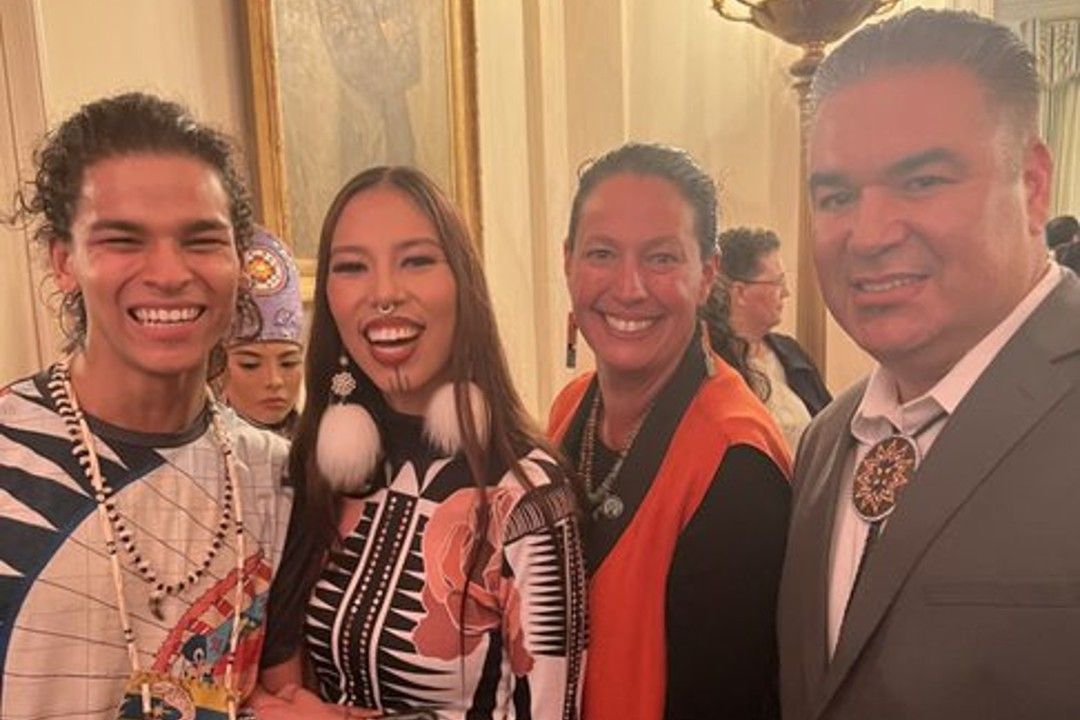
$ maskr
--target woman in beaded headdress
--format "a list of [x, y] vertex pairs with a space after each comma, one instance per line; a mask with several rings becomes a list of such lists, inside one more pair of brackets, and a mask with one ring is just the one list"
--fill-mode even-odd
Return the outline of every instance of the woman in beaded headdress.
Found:
[[[271, 594], [263, 684], [273, 695], [254, 703], [260, 718], [341, 718], [341, 705], [382, 712], [429, 711], [446, 720], [483, 717], [577, 718], [584, 646], [584, 588], [573, 491], [542, 437], [527, 418], [511, 383], [480, 264], [460, 213], [425, 175], [408, 167], [377, 167], [347, 181], [328, 209], [320, 240], [311, 335], [306, 363], [306, 401], [292, 451], [289, 471], [297, 492], [282, 568]], [[303, 660], [314, 670], [314, 687], [301, 690]]]
[[578, 326], [596, 357], [596, 370], [573, 381], [559, 394], [551, 410], [550, 433], [578, 469], [591, 522], [586, 531], [586, 563], [589, 575], [590, 644], [582, 713], [591, 720], [767, 717], [777, 678], [774, 613], [788, 514], [787, 453], [783, 438], [743, 378], [750, 376], [729, 330], [709, 328], [716, 341], [711, 348], [702, 317], [716, 272], [716, 185], [685, 151], [660, 145], [628, 143], [590, 164], [579, 179], [564, 249], [564, 264], [572, 307], [571, 332]]
[[243, 255], [243, 268], [260, 320], [257, 326], [239, 328], [237, 334], [227, 344], [227, 360], [220, 382], [222, 398], [239, 414], [257, 427], [273, 430], [287, 439], [291, 439], [299, 416], [296, 407], [299, 399], [303, 358], [302, 332], [303, 316], [299, 284], [299, 271], [288, 249], [265, 229], [256, 226], [251, 246]]

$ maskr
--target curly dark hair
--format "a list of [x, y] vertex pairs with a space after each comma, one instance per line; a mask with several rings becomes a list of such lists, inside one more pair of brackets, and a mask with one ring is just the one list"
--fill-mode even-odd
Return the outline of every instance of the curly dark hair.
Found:
[[[46, 135], [34, 154], [35, 175], [15, 195], [15, 210], [7, 221], [33, 229], [30, 236], [46, 250], [53, 241], [72, 242], [71, 229], [87, 168], [100, 161], [113, 157], [144, 153], [188, 156], [205, 162], [218, 173], [229, 200], [229, 211], [238, 254], [241, 258], [251, 245], [253, 230], [253, 212], [250, 197], [235, 160], [239, 153], [233, 141], [222, 133], [196, 121], [184, 106], [146, 93], [132, 92], [97, 100], [84, 105], [55, 129]], [[80, 293], [62, 296], [59, 308], [60, 320], [66, 339], [64, 351], [69, 352], [83, 346], [86, 334], [86, 309]], [[248, 291], [241, 286], [234, 322], [258, 322], [258, 314]], [[210, 366], [219, 367], [225, 357], [217, 347]]]
[[745, 227], [735, 227], [722, 232], [718, 239], [720, 251], [720, 269], [723, 276], [730, 280], [750, 280], [756, 277], [760, 270], [759, 263], [762, 258], [772, 252], [780, 250], [780, 242], [776, 233], [770, 230]]

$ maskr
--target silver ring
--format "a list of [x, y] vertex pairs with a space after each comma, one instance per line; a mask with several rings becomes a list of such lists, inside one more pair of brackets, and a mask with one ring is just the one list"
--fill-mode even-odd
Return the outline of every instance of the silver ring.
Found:
[[391, 302], [381, 303], [377, 304], [376, 309], [379, 314], [384, 316], [388, 316], [394, 311], [395, 307], [395, 303]]

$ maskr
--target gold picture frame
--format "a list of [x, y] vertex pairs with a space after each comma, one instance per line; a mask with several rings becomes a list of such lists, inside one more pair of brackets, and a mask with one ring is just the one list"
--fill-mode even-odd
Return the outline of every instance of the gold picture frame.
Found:
[[[243, 0], [249, 63], [250, 108], [253, 130], [253, 154], [254, 192], [260, 222], [294, 248], [304, 279], [305, 298], [311, 298], [314, 269], [310, 217], [304, 232], [307, 242], [297, 242], [297, 224], [289, 207], [299, 199], [289, 193], [289, 154], [287, 125], [295, 118], [297, 123], [316, 115], [319, 109], [308, 106], [294, 108], [283, 104], [282, 77], [280, 73], [279, 33], [293, 28], [278, 28], [278, 21], [294, 22], [281, 14], [295, 13], [298, 7], [318, 8], [318, 13], [339, 13], [322, 26], [337, 32], [342, 24], [341, 14], [356, 11], [379, 12], [379, 0], [308, 0], [306, 5], [293, 0]], [[414, 163], [445, 185], [460, 208], [478, 246], [481, 241], [481, 220], [474, 0], [400, 0], [382, 7], [382, 11], [425, 13], [438, 12], [442, 15], [427, 18], [428, 25], [443, 33], [441, 52], [427, 51], [427, 64], [408, 71], [436, 75], [440, 61], [445, 61], [445, 79], [436, 77], [435, 89], [445, 89], [447, 146], [439, 149], [442, 158], [449, 157], [448, 168], [435, 169]], [[367, 34], [384, 43], [387, 36], [416, 18], [380, 18], [367, 27], [358, 26], [348, 39]], [[378, 157], [347, 168], [348, 176], [367, 165], [393, 161]], [[326, 48], [351, 50], [352, 43], [333, 43], [326, 39]], [[426, 143], [437, 142], [441, 133], [425, 133], [422, 139]], [[311, 209], [321, 217], [331, 198], [326, 197], [321, 207]], [[380, 63], [393, 62], [393, 57], [383, 52], [378, 55]], [[289, 44], [290, 52], [304, 52], [304, 46], [297, 43], [298, 50]], [[410, 37], [409, 49], [416, 50], [416, 37]], [[321, 165], [309, 171], [319, 173], [325, 169]], [[334, 73], [319, 73], [320, 80]], [[301, 29], [310, 33], [309, 22]]]

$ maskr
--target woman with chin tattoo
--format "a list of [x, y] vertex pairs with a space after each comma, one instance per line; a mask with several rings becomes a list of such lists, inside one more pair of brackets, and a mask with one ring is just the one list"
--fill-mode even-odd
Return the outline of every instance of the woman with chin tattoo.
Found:
[[704, 718], [734, 720], [776, 717], [777, 674], [774, 613], [789, 510], [788, 457], [783, 438], [743, 378], [750, 377], [741, 352], [729, 329], [714, 327], [715, 352], [701, 319], [717, 270], [717, 206], [715, 185], [686, 152], [661, 145], [629, 144], [605, 154], [582, 173], [573, 202], [563, 258], [572, 306], [568, 359], [572, 359], [577, 327], [593, 350], [597, 369], [568, 384], [552, 406], [550, 432], [578, 469], [591, 521], [585, 535], [589, 596], [590, 647], [582, 713], [590, 720], [682, 720]]
[[[268, 638], [262, 659], [264, 692], [252, 705], [259, 718], [340, 718], [345, 705], [350, 716], [426, 712], [437, 718], [577, 718], [585, 638], [584, 579], [573, 491], [545, 442], [528, 420], [510, 380], [478, 259], [459, 213], [429, 179], [412, 168], [379, 166], [348, 180], [330, 206], [320, 238], [312, 328], [306, 361], [306, 401], [289, 460], [296, 496], [281, 571], [271, 591]], [[304, 688], [302, 666], [310, 667], [310, 685]]]

